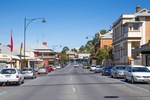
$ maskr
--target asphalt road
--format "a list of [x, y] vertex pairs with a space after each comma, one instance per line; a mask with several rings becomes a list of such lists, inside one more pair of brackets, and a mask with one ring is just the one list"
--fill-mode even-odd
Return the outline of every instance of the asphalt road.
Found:
[[82, 69], [82, 67], [76, 68], [74, 68], [73, 64], [71, 64], [66, 67], [59, 70], [57, 70], [46, 75], [41, 76], [36, 79], [32, 80], [26, 80], [24, 84], [20, 86], [4, 86], [0, 87], [0, 100], [150, 100], [150, 92], [145, 89], [141, 88], [137, 86], [139, 84], [133, 85], [129, 83], [124, 83], [123, 80], [113, 79], [106, 76], [102, 76], [98, 73], [99, 74], [96, 74], [85, 69]]

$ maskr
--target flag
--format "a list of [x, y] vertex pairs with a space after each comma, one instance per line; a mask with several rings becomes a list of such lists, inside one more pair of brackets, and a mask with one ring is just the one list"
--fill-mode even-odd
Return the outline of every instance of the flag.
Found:
[[20, 50], [20, 59], [22, 57], [22, 53], [23, 43], [21, 43]]
[[12, 53], [13, 49], [13, 40], [12, 35], [12, 31], [11, 29], [11, 33], [10, 42], [10, 50]]

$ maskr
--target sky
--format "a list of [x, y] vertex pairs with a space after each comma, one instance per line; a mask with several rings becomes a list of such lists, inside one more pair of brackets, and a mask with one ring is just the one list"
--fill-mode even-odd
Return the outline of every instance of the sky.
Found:
[[[52, 50], [54, 46], [55, 51], [61, 51], [64, 46], [70, 47], [68, 48], [70, 49], [75, 48], [79, 48], [83, 45], [85, 45], [88, 40], [93, 38], [91, 37], [95, 35], [95, 33], [96, 33], [103, 29], [108, 30], [109, 30], [111, 25], [123, 14], [134, 14], [135, 12], [135, 7], [140, 4], [141, 9], [146, 8], [146, 9], [150, 9], [150, 0], [0, 0], [0, 42], [3, 46], [4, 45], [10, 44], [10, 39], [11, 29], [12, 31], [12, 35], [14, 43], [14, 47], [20, 47], [20, 43], [24, 43], [24, 24], [25, 18], [29, 19], [40, 18], [45, 18], [46, 22], [47, 23], [41, 23], [42, 20], [40, 19], [35, 20], [31, 22], [28, 26], [26, 30], [26, 45], [33, 45], [42, 44], [43, 42], [47, 42], [48, 47]], [[88, 36], [90, 37], [87, 41], [86, 37]], [[27, 20], [26, 23], [29, 23], [29, 20]]]

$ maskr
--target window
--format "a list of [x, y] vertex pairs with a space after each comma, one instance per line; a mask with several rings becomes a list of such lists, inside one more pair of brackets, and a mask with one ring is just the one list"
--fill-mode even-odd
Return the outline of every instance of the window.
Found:
[[138, 19], [136, 16], [135, 21], [139, 21], [139, 17]]
[[1, 74], [15, 74], [16, 72], [16, 70], [14, 69], [3, 69], [1, 72]]
[[139, 24], [133, 24], [133, 30], [139, 30]]
[[124, 29], [124, 33], [128, 32], [128, 26], [125, 26]]

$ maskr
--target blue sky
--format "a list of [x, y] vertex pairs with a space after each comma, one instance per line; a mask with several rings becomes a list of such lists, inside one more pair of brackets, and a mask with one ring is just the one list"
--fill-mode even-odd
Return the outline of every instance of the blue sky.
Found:
[[[27, 28], [26, 37], [26, 44], [29, 45], [42, 44], [42, 42], [46, 42], [48, 43], [48, 47], [52, 49], [53, 45], [62, 45], [62, 47], [67, 46], [71, 49], [74, 48], [78, 48], [82, 45], [84, 45], [88, 41], [85, 36], [94, 36], [95, 33], [103, 29], [109, 30], [111, 24], [117, 20], [122, 14], [130, 14], [135, 13], [135, 7], [139, 4], [142, 10], [144, 8], [150, 9], [150, 0], [0, 0], [0, 42], [4, 45], [10, 44], [10, 32], [12, 28], [12, 33], [14, 42], [14, 46], [20, 46], [21, 42], [23, 42], [24, 36], [24, 20], [25, 16], [28, 19], [37, 18], [42, 17], [46, 19], [46, 23], [45, 24], [41, 23], [41, 20], [36, 20], [29, 24]], [[59, 51], [63, 48], [57, 47], [56, 46], [55, 50]]]

